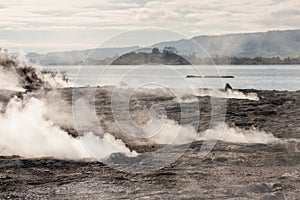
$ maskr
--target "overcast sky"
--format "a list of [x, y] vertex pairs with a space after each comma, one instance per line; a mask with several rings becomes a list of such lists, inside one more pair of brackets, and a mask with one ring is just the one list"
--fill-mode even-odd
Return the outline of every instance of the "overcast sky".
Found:
[[[295, 29], [300, 28], [300, 0], [153, 0], [76, 0], [0, 0], [0, 46], [15, 51], [22, 51], [27, 52], [31, 51], [44, 52], [60, 50], [93, 48], [98, 46], [104, 41], [122, 32], [147, 27], [158, 27], [175, 30], [189, 37], [200, 35], [216, 35], [228, 33], [265, 31], [270, 30], [278, 30]], [[151, 32], [145, 35], [146, 41], [139, 40], [139, 45], [146, 45], [157, 40], [157, 38], [153, 38]], [[159, 40], [168, 40], [179, 39], [180, 36], [171, 35], [167, 34], [160, 34]], [[128, 44], [120, 44], [115, 44], [115, 46], [123, 46]]]

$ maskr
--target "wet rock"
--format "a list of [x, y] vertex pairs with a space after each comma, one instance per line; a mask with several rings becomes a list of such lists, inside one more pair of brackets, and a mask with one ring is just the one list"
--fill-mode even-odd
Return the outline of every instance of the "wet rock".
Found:
[[223, 163], [229, 160], [227, 159], [229, 158], [223, 157], [218, 157], [214, 159], [215, 162], [219, 162]]
[[272, 191], [272, 190], [267, 184], [263, 183], [264, 184], [257, 184], [251, 185], [247, 187], [246, 186], [246, 191], [256, 193], [267, 193]]
[[249, 197], [248, 193], [244, 190], [242, 189], [240, 189], [236, 191], [234, 195], [237, 197]]
[[225, 91], [229, 91], [230, 90], [231, 92], [233, 88], [232, 87], [229, 83], [226, 83], [225, 87]]
[[285, 199], [284, 194], [283, 194], [279, 192], [277, 192], [263, 196], [262, 200], [284, 200]]

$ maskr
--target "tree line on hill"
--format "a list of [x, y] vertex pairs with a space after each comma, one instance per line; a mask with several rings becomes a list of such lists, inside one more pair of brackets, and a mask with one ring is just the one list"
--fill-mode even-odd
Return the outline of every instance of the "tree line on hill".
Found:
[[217, 56], [209, 58], [200, 58], [193, 56], [195, 55], [190, 55], [188, 56], [183, 56], [184, 58], [193, 64], [206, 64], [227, 65], [295, 65], [300, 64], [300, 56], [294, 58], [286, 57], [288, 58], [273, 57], [269, 58], [259, 57], [250, 58], [252, 57], [221, 57]]
[[212, 64], [221, 65], [278, 65], [282, 64], [283, 65], [287, 65], [300, 64], [300, 56], [294, 58], [286, 57], [288, 58], [272, 57], [268, 58], [258, 57], [250, 58], [252, 57], [219, 57], [218, 55], [211, 57], [201, 58], [197, 57], [195, 53], [188, 55], [178, 55], [177, 49], [173, 47], [166, 47], [161, 51], [157, 48], [153, 48], [151, 53], [139, 52], [132, 52], [115, 58], [111, 60], [106, 58], [106, 64], [119, 65], [130, 65], [153, 64], [160, 64], [179, 65], [200, 64], [204, 64], [208, 65]]

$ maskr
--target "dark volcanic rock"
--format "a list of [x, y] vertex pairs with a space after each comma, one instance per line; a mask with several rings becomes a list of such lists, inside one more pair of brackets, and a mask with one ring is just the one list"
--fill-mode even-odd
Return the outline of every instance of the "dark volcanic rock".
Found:
[[248, 192], [259, 193], [265, 193], [273, 191], [271, 189], [268, 185], [264, 184], [254, 184], [256, 185], [251, 185], [246, 188], [247, 193]]
[[285, 198], [284, 199], [284, 194], [280, 193], [281, 192], [277, 192], [272, 194], [266, 195], [261, 199], [264, 200], [284, 200]]
[[[166, 157], [172, 157], [182, 146], [175, 147], [166, 154], [159, 150], [165, 145], [144, 144], [137, 142], [123, 133], [113, 124], [114, 116], [111, 110], [111, 88], [96, 88], [96, 95], [91, 101], [96, 103], [96, 110], [99, 121], [105, 132], [111, 133], [125, 141], [126, 145], [140, 153], [138, 157], [128, 158], [123, 154], [112, 154], [106, 161], [100, 162], [59, 160], [50, 158], [38, 159], [26, 159], [15, 156], [9, 157], [0, 157], [0, 199], [14, 198], [19, 199], [172, 199], [275, 199], [299, 199], [300, 193], [300, 154], [298, 141], [274, 144], [232, 144], [219, 141], [210, 153], [203, 160], [199, 156], [199, 152], [203, 144], [201, 141], [192, 143], [186, 151], [173, 163], [164, 166], [162, 160]], [[299, 103], [300, 91], [293, 92], [243, 90], [243, 92], [256, 92], [260, 98], [260, 101], [228, 99], [227, 103], [226, 124], [248, 130], [254, 126], [258, 129], [273, 133], [275, 136], [285, 139], [300, 138], [299, 131]], [[180, 121], [180, 103], [169, 95], [165, 95], [157, 98], [149, 93], [145, 95], [138, 93], [133, 96], [130, 102], [130, 108], [133, 120], [147, 121], [149, 117], [149, 109], [153, 106], [164, 107], [168, 118]], [[206, 130], [209, 126], [211, 115], [211, 97], [197, 97], [198, 103], [201, 111], [199, 124], [194, 123], [198, 118], [193, 111], [185, 118], [184, 123], [191, 124], [200, 131]], [[72, 100], [72, 88], [53, 91], [45, 91], [45, 93], [60, 92], [62, 98], [71, 104]], [[141, 172], [147, 163], [151, 168], [152, 162], [157, 162], [161, 169], [147, 173]], [[78, 133], [73, 127], [65, 127], [63, 128], [76, 138]], [[131, 173], [127, 173], [120, 171], [126, 167], [136, 170]], [[157, 160], [150, 158], [151, 152], [157, 152]], [[8, 101], [11, 94], [6, 97], [0, 95], [2, 101]], [[81, 92], [85, 89], [89, 93], [95, 88], [84, 88]], [[37, 96], [42, 94], [32, 94]]]

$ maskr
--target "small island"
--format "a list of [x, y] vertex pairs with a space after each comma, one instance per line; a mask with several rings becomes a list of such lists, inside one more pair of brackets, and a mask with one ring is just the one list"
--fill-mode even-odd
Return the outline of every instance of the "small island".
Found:
[[136, 65], [151, 64], [155, 64], [176, 65], [190, 65], [190, 63], [186, 59], [181, 56], [177, 54], [177, 52], [176, 48], [172, 47], [165, 47], [162, 52], [157, 48], [152, 48], [152, 52], [148, 53], [144, 52], [132, 52], [124, 54], [112, 62], [112, 65]]

